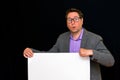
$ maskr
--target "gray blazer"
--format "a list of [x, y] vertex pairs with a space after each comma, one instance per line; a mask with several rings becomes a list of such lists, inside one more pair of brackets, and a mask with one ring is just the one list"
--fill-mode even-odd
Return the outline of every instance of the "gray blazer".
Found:
[[[103, 65], [107, 67], [113, 66], [113, 65], [115, 61], [111, 53], [110, 52], [105, 46], [103, 42], [103, 41], [102, 37], [98, 35], [88, 31], [85, 29], [84, 30], [84, 31], [81, 44], [81, 48], [92, 49], [93, 49], [93, 54], [95, 55], [91, 56], [90, 57], [90, 80], [102, 80], [101, 75], [100, 68], [99, 64]], [[69, 43], [70, 39], [69, 41], [70, 37], [70, 32], [68, 32], [61, 34], [58, 38], [56, 43], [50, 50], [50, 52], [69, 52], [69, 45], [70, 41]]]
[[[93, 56], [90, 56], [90, 80], [102, 80], [101, 75], [100, 68], [99, 64], [100, 66], [100, 64], [105, 66], [108, 67], [109, 67], [113, 66], [115, 61], [114, 58], [110, 52], [105, 46], [103, 42], [103, 41], [102, 37], [98, 35], [86, 30], [85, 28], [84, 31], [81, 44], [81, 48], [92, 49], [93, 49]], [[50, 52], [69, 52], [69, 45], [70, 41], [69, 43], [70, 39], [70, 32], [66, 32], [62, 34], [58, 37], [58, 38], [56, 43], [55, 44], [49, 51]]]

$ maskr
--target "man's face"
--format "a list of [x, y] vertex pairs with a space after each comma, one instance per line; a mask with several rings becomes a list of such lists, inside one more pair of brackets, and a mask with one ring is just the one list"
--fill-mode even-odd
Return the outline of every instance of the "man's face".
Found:
[[69, 30], [73, 33], [77, 33], [81, 31], [83, 23], [83, 18], [80, 18], [80, 17], [77, 12], [70, 12], [67, 17], [67, 26]]

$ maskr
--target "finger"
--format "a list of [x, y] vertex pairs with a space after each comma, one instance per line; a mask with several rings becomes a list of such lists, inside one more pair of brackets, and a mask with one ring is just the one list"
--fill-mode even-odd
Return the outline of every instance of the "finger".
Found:
[[28, 57], [25, 53], [24, 56], [25, 58], [29, 58]]
[[33, 53], [31, 52], [27, 52], [27, 56], [29, 57], [32, 57], [33, 55]]
[[27, 59], [29, 56], [29, 58], [33, 56], [33, 53], [29, 51], [28, 52], [24, 52], [24, 55]]

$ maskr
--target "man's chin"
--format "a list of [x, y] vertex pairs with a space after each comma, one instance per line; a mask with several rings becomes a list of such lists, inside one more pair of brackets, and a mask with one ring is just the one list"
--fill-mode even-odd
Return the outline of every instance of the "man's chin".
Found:
[[70, 32], [74, 33], [78, 33], [78, 31], [77, 30], [73, 30]]

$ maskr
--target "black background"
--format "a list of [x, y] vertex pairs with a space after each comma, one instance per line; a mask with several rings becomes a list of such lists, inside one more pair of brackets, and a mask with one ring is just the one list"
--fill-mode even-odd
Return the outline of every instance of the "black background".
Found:
[[116, 0], [64, 0], [32, 0], [34, 1], [26, 0], [19, 0], [13, 1], [15, 0], [10, 0], [8, 1], [1, 1], [0, 4], [0, 11], [1, 15], [0, 22], [2, 35], [1, 36], [1, 48], [2, 46], [1, 53], [1, 63], [2, 61], [1, 68], [1, 79], [4, 80], [27, 80], [27, 59], [24, 58], [22, 53], [25, 48], [27, 47], [31, 47], [40, 50], [49, 50], [53, 45], [56, 41], [57, 38], [59, 34], [69, 30], [66, 27], [65, 15], [65, 11], [69, 8], [74, 7], [82, 10], [85, 16], [84, 19], [84, 27], [89, 30], [102, 36], [104, 40], [104, 42], [107, 47], [111, 52], [115, 58], [115, 64], [113, 67], [107, 68], [101, 65], [101, 69], [103, 80], [120, 80], [119, 76], [120, 72], [120, 42], [119, 33], [120, 35], [119, 27], [120, 27], [119, 23], [120, 15], [119, 8], [120, 6], [118, 1]]

